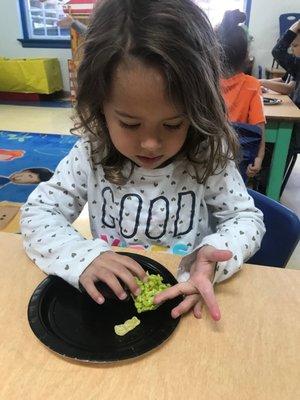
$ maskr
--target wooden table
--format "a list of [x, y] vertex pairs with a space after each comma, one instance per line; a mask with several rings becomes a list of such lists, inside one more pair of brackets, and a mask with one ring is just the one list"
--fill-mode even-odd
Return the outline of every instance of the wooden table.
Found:
[[267, 196], [279, 201], [281, 186], [283, 179], [288, 151], [294, 124], [296, 122], [300, 122], [300, 110], [292, 101], [288, 96], [284, 95], [269, 93], [264, 93], [264, 97], [276, 98], [282, 100], [282, 104], [278, 105], [265, 105], [264, 110], [267, 121], [266, 130], [266, 142], [274, 143], [274, 149], [271, 163], [269, 179], [266, 192]]
[[[175, 332], [165, 344], [140, 358], [126, 362], [103, 365], [92, 365], [70, 362], [52, 352], [42, 345], [33, 334], [27, 322], [27, 304], [34, 289], [44, 277], [43, 273], [30, 261], [22, 250], [21, 236], [0, 232], [1, 287], [0, 296], [1, 311], [0, 372], [1, 378], [0, 399], [7, 400], [84, 400], [201, 400], [295, 400], [300, 398], [300, 324], [299, 320], [300, 298], [300, 271], [265, 267], [247, 266], [231, 280], [217, 286], [217, 294], [222, 313], [222, 321], [214, 324], [205, 313], [202, 320], [196, 320], [191, 314], [183, 318]], [[152, 253], [153, 258], [166, 265], [174, 273], [180, 257], [157, 253]]]
[[280, 68], [265, 68], [265, 71], [266, 79], [280, 78], [284, 76], [286, 73], [286, 71], [284, 69]]

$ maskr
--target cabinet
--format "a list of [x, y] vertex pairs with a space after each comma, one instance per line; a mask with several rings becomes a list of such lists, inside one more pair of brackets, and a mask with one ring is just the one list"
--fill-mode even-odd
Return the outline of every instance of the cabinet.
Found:
[[[76, 72], [80, 61], [81, 53], [81, 45], [84, 39], [84, 35], [80, 35], [75, 29], [71, 28], [71, 42], [72, 58], [68, 60], [68, 64], [71, 96], [72, 103], [76, 102]], [[63, 7], [65, 13], [70, 15], [74, 19], [86, 25], [90, 24], [89, 23], [89, 19], [96, 1], [97, 0], [68, 0]]]

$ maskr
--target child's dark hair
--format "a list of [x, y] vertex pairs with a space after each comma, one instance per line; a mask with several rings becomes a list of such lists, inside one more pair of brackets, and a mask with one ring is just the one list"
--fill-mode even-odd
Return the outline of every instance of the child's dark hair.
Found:
[[246, 14], [237, 10], [233, 10], [231, 11], [226, 11], [221, 23], [215, 30], [218, 39], [222, 48], [221, 56], [223, 63], [224, 73], [230, 75], [243, 70], [246, 62], [248, 51], [248, 39], [245, 31], [239, 24], [246, 20]]
[[79, 129], [83, 129], [92, 142], [92, 160], [94, 165], [100, 163], [103, 167], [107, 179], [113, 183], [124, 184], [128, 178], [122, 175], [122, 169], [127, 159], [117, 151], [111, 141], [101, 108], [104, 101], [109, 95], [114, 72], [121, 61], [128, 59], [136, 59], [148, 65], [159, 68], [164, 74], [167, 84], [169, 98], [171, 102], [183, 105], [190, 125], [186, 140], [181, 151], [192, 163], [203, 163], [203, 174], [198, 177], [198, 182], [203, 182], [220, 167], [224, 167], [228, 160], [236, 157], [238, 146], [236, 136], [227, 121], [225, 107], [219, 88], [220, 73], [219, 62], [219, 47], [212, 28], [204, 12], [190, 0], [102, 0], [96, 7], [87, 33], [83, 56], [78, 73], [77, 111], [80, 120]]
[[20, 172], [31, 172], [37, 174], [41, 182], [48, 181], [53, 175], [55, 173], [47, 168], [29, 168], [22, 171]]

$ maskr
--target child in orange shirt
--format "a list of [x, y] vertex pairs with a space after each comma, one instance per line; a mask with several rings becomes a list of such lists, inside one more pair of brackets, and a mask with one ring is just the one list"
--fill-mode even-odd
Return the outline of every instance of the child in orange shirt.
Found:
[[243, 69], [248, 56], [248, 40], [246, 32], [239, 24], [245, 21], [246, 15], [238, 10], [234, 10], [225, 12], [222, 22], [216, 29], [216, 33], [222, 48], [222, 55], [224, 67], [223, 79], [221, 81], [221, 87], [224, 99], [227, 106], [229, 121], [236, 123], [244, 123], [258, 126], [261, 128], [262, 136], [258, 152], [253, 164], [248, 165], [246, 169], [246, 175], [253, 178], [261, 169], [265, 151], [265, 143], [264, 136], [265, 120], [262, 101], [260, 83], [257, 79], [244, 73]]

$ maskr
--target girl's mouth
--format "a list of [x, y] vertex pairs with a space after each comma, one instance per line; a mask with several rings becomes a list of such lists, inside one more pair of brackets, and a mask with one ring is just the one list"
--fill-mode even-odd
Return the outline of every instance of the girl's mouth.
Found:
[[142, 163], [147, 165], [151, 165], [156, 163], [157, 162], [161, 159], [162, 159], [163, 156], [151, 157], [137, 156], [138, 160]]

